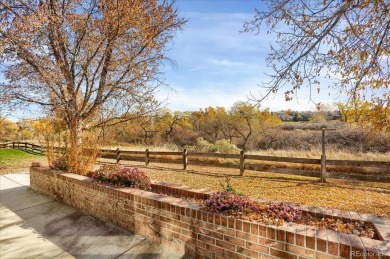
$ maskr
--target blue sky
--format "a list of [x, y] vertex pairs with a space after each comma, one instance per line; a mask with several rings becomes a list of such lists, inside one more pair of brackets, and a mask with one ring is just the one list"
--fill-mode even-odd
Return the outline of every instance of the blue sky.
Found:
[[[210, 106], [221, 106], [229, 109], [236, 101], [246, 101], [251, 94], [258, 96], [266, 91], [258, 86], [263, 81], [268, 81], [268, 77], [264, 73], [271, 72], [266, 66], [266, 58], [274, 37], [266, 34], [258, 35], [247, 33], [241, 33], [245, 21], [249, 21], [253, 18], [255, 8], [261, 9], [261, 0], [177, 0], [178, 13], [188, 21], [183, 30], [177, 33], [172, 46], [167, 55], [176, 61], [176, 65], [172, 66], [168, 64], [163, 69], [165, 80], [175, 91], [163, 90], [158, 94], [160, 98], [168, 97], [167, 109], [175, 110], [196, 110]], [[309, 101], [309, 89], [302, 89], [298, 94], [298, 99], [288, 102], [284, 101], [284, 94], [283, 90], [262, 103], [262, 107], [276, 111], [290, 108], [294, 110], [314, 110], [314, 104]], [[316, 102], [331, 103], [335, 101], [335, 95], [326, 88], [322, 88], [320, 94], [312, 92], [312, 97]]]
[[[270, 79], [264, 74], [271, 71], [267, 69], [265, 60], [270, 50], [270, 44], [273, 40], [273, 36], [267, 35], [257, 35], [249, 33], [241, 33], [244, 22], [251, 20], [255, 13], [254, 8], [262, 9], [261, 0], [176, 0], [179, 15], [189, 20], [182, 31], [177, 32], [172, 45], [166, 55], [177, 63], [173, 66], [167, 62], [162, 70], [162, 76], [164, 80], [173, 90], [162, 88], [158, 94], [158, 98], [162, 100], [168, 99], [166, 107], [173, 111], [179, 110], [184, 111], [192, 111], [211, 106], [221, 106], [229, 109], [236, 101], [247, 101], [251, 94], [258, 96], [267, 92], [259, 86], [260, 82]], [[284, 89], [278, 93], [262, 103], [262, 108], [269, 108], [273, 111], [277, 111], [290, 108], [294, 110], [314, 110], [314, 104], [309, 101], [309, 90], [303, 89], [299, 92], [298, 99], [288, 102], [284, 100]], [[314, 92], [312, 98], [316, 101], [330, 104], [336, 101], [334, 92], [328, 97], [329, 90], [325, 87], [320, 93]], [[39, 117], [31, 110], [26, 113], [20, 113], [19, 117]]]

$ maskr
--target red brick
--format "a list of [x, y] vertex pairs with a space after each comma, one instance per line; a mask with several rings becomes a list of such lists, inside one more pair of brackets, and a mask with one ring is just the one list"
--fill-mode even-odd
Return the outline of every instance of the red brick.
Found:
[[197, 215], [197, 210], [193, 209], [191, 209], [191, 217], [194, 219], [198, 218], [196, 217]]
[[327, 252], [327, 230], [325, 229], [317, 229], [317, 234], [316, 232], [317, 240], [316, 238], [317, 244], [316, 249], [325, 253]]
[[180, 219], [181, 221], [187, 224], [193, 224], [194, 223], [194, 219], [190, 217], [186, 217], [182, 216]]
[[276, 232], [277, 240], [284, 242], [286, 241], [286, 227], [280, 226], [282, 227], [277, 227]]
[[220, 240], [223, 240], [223, 234], [217, 232], [211, 231], [209, 232], [209, 236]]
[[257, 242], [257, 236], [247, 233], [238, 231], [236, 231], [236, 237], [239, 238], [247, 240], [253, 242]]
[[229, 217], [228, 220], [228, 227], [231, 228], [235, 228], [235, 223], [236, 219], [233, 217]]
[[224, 241], [226, 241], [226, 242], [240, 246], [244, 246], [244, 240], [237, 238], [225, 235], [224, 236]]
[[208, 250], [200, 248], [198, 248], [198, 253], [201, 257], [199, 258], [203, 258], [214, 259], [215, 257], [215, 253], [212, 252]]
[[246, 248], [248, 248], [248, 249], [263, 253], [267, 253], [269, 252], [269, 248], [266, 246], [259, 245], [254, 243], [248, 242], [246, 242]]
[[182, 229], [181, 232], [183, 235], [193, 238], [196, 238], [197, 236], [197, 235], [194, 231], [190, 230]]
[[242, 255], [231, 251], [225, 250], [224, 251], [224, 258], [229, 259], [245, 259], [246, 257]]
[[215, 223], [216, 225], [220, 225], [221, 217], [219, 214], [215, 214], [214, 218], [215, 216]]
[[263, 237], [266, 237], [267, 229], [265, 225], [260, 224], [259, 227], [259, 235]]
[[308, 226], [307, 229], [306, 234], [306, 238], [305, 243], [306, 241], [306, 247], [312, 249], [316, 249], [316, 229], [313, 227]]
[[351, 247], [349, 238], [347, 234], [338, 232], [340, 233], [338, 233], [340, 245], [339, 246], [339, 255], [340, 257], [349, 258], [351, 254]]
[[286, 243], [286, 247], [285, 251], [294, 254], [304, 257], [314, 258], [314, 250], [309, 249], [298, 246], [287, 244]]
[[206, 247], [206, 249], [218, 254], [222, 255], [224, 250], [223, 248], [222, 250], [222, 248], [207, 244], [206, 245], [205, 249]]
[[240, 231], [242, 231], [243, 227], [243, 221], [241, 220], [237, 220], [236, 223], [236, 229]]
[[276, 249], [281, 250], [285, 250], [286, 243], [282, 242], [275, 241], [267, 239], [266, 240], [264, 244], [265, 245], [270, 246], [268, 247]]
[[251, 223], [251, 233], [255, 235], [258, 235], [259, 233], [259, 225], [256, 223]]
[[307, 227], [304, 225], [299, 225], [297, 224], [296, 226], [295, 244], [301, 246], [305, 246], [305, 239]]
[[200, 240], [195, 240], [195, 243], [196, 247], [205, 248], [206, 247], [206, 243]]
[[315, 255], [315, 258], [318, 259], [338, 259], [339, 257], [323, 253], [319, 252], [318, 251]]
[[202, 241], [206, 243], [213, 244], [215, 244], [215, 239], [204, 235], [198, 234], [198, 235], [197, 239]]
[[293, 229], [289, 227], [286, 232], [286, 243], [291, 244], [295, 244], [295, 229]]
[[206, 236], [211, 236], [211, 231], [208, 229], [200, 227], [195, 227], [194, 230], [195, 232]]
[[224, 234], [224, 235], [235, 236], [235, 234], [236, 230], [223, 227], [219, 226], [217, 226], [215, 230], [216, 232]]
[[214, 223], [214, 213], [209, 213], [208, 216], [208, 220], [206, 220], [210, 223]]
[[331, 230], [327, 230], [328, 244], [328, 253], [334, 255], [339, 255], [339, 244], [337, 232]]
[[270, 239], [276, 239], [276, 227], [274, 226], [268, 225], [267, 228], [267, 238]]
[[167, 224], [167, 229], [172, 230], [170, 231], [174, 231], [178, 233], [181, 233], [181, 228], [170, 224]]
[[227, 227], [228, 225], [228, 218], [225, 216], [221, 216], [221, 224], [222, 226]]
[[242, 247], [237, 247], [237, 252], [247, 256], [250, 256], [252, 258], [258, 258], [259, 253]]
[[251, 223], [247, 221], [244, 221], [243, 224], [243, 231], [249, 233], [250, 233], [250, 225]]
[[231, 251], [235, 251], [235, 248], [236, 246], [230, 243], [225, 242], [218, 240], [216, 240], [216, 246], [221, 247], [223, 248]]
[[296, 259], [297, 257], [296, 255], [282, 251], [271, 248], [270, 251], [270, 255], [280, 258], [287, 259]]
[[207, 222], [208, 216], [209, 213], [205, 211], [203, 211], [201, 212], [202, 216], [202, 220], [206, 222]]

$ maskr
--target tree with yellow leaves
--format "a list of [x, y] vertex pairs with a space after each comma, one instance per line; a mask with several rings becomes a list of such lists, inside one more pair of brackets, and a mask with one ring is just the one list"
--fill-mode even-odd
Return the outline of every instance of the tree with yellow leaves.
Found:
[[354, 99], [361, 98], [370, 100], [377, 111], [376, 115], [383, 118], [377, 122], [390, 129], [390, 117], [382, 112], [390, 109], [390, 36], [390, 2], [382, 0], [373, 1], [369, 0], [304, 0], [300, 1], [288, 0], [263, 0], [265, 7], [256, 11], [256, 15], [252, 21], [245, 24], [245, 31], [260, 33], [264, 25], [268, 29], [267, 33], [275, 33], [277, 37], [275, 45], [271, 47], [271, 51], [267, 60], [274, 72], [271, 76], [271, 81], [263, 84], [269, 91], [263, 98], [278, 91], [285, 85], [290, 85], [289, 89], [285, 92], [286, 100], [291, 100], [300, 88], [305, 86], [319, 91], [324, 86], [319, 86], [321, 77], [329, 78], [334, 80], [341, 93], [345, 92]]
[[173, 1], [163, 0], [8, 0], [0, 0], [0, 60], [5, 83], [0, 85], [0, 96], [10, 104], [37, 104], [56, 114], [61, 114], [69, 132], [70, 146], [68, 156], [71, 171], [78, 173], [82, 166], [79, 162], [82, 152], [82, 136], [83, 130], [94, 126], [95, 119], [100, 113], [107, 116], [103, 119], [99, 118], [99, 123], [106, 125], [111, 121], [120, 122], [122, 115], [133, 111], [135, 107], [144, 111], [159, 104], [154, 97], [156, 88], [161, 84], [158, 78], [159, 68], [167, 45], [173, 37], [175, 31], [181, 28], [186, 21], [178, 17]]
[[268, 129], [280, 123], [280, 119], [275, 115], [271, 114], [268, 109], [261, 111], [259, 107], [254, 105], [243, 102], [236, 102], [230, 110], [227, 125], [231, 130], [235, 132], [240, 143], [238, 145], [242, 150], [246, 151], [248, 148], [248, 143], [253, 139], [257, 137]]

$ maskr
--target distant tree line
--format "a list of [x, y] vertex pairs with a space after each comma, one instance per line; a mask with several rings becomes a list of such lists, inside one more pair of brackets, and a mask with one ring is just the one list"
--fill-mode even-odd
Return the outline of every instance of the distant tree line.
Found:
[[[272, 149], [288, 149], [309, 150], [320, 146], [321, 137], [319, 129], [325, 127], [336, 128], [337, 130], [328, 134], [328, 146], [337, 149], [345, 149], [364, 152], [386, 152], [390, 150], [390, 133], [383, 131], [373, 132], [369, 119], [371, 111], [364, 102], [355, 105], [338, 103], [334, 106], [315, 111], [305, 112], [289, 111], [271, 112], [267, 109], [261, 109], [250, 104], [238, 101], [229, 111], [222, 107], [210, 107], [196, 111], [177, 111], [173, 112], [167, 109], [163, 109], [147, 116], [137, 116], [137, 114], [128, 114], [129, 122], [111, 125], [102, 124], [98, 131], [103, 145], [118, 145], [167, 146], [174, 149], [193, 146], [195, 150], [211, 152], [222, 152], [219, 150], [227, 150], [238, 151], [234, 147], [245, 150]], [[47, 140], [47, 135], [57, 135], [59, 140], [64, 127], [59, 120], [53, 122], [54, 118], [44, 118], [37, 120], [22, 120], [16, 123], [3, 118], [0, 122], [0, 133], [4, 140], [29, 140], [33, 139], [43, 143]], [[293, 120], [297, 116], [302, 117], [307, 114], [309, 121]], [[289, 115], [290, 121], [280, 119], [280, 115]]]

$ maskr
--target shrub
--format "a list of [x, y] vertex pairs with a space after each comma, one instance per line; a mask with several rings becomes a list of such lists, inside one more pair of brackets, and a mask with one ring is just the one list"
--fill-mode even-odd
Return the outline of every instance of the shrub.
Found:
[[212, 194], [209, 199], [204, 201], [204, 205], [206, 210], [214, 212], [227, 212], [232, 215], [239, 215], [244, 218], [254, 219], [267, 224], [275, 224], [279, 225], [285, 222], [302, 221], [302, 212], [284, 203], [264, 202], [260, 202], [253, 200], [234, 189], [232, 185], [229, 183], [230, 179], [227, 176], [226, 185], [222, 185], [224, 189], [223, 191]]
[[245, 218], [246, 216], [268, 224], [280, 224], [284, 222], [288, 222], [301, 221], [302, 217], [302, 212], [284, 203], [279, 203], [269, 202], [267, 203], [255, 201], [250, 199], [246, 196], [234, 194], [225, 190], [223, 191], [212, 194], [209, 199], [205, 200], [204, 205], [206, 210], [214, 212], [223, 212], [225, 211], [232, 215], [240, 215]]
[[67, 171], [68, 169], [68, 163], [66, 155], [62, 155], [62, 156], [55, 158], [50, 165], [51, 170], [52, 169], [55, 169], [63, 171]]
[[221, 140], [217, 140], [214, 146], [215, 146], [215, 152], [220, 153], [236, 153], [240, 152], [240, 149], [237, 148], [237, 146], [229, 142], [228, 140], [223, 139]]
[[100, 169], [95, 171], [88, 174], [88, 176], [98, 180], [98, 181], [103, 182], [110, 183], [115, 185], [126, 186], [134, 188], [138, 188], [144, 190], [151, 190], [151, 185], [150, 178], [142, 171], [137, 168], [130, 168], [120, 167], [116, 165], [103, 165]]
[[186, 149], [191, 152], [212, 153], [235, 153], [239, 152], [239, 149], [233, 144], [224, 139], [216, 141], [216, 143], [212, 144], [200, 137], [201, 138], [197, 138], [195, 145], [191, 146], [185, 146]]

